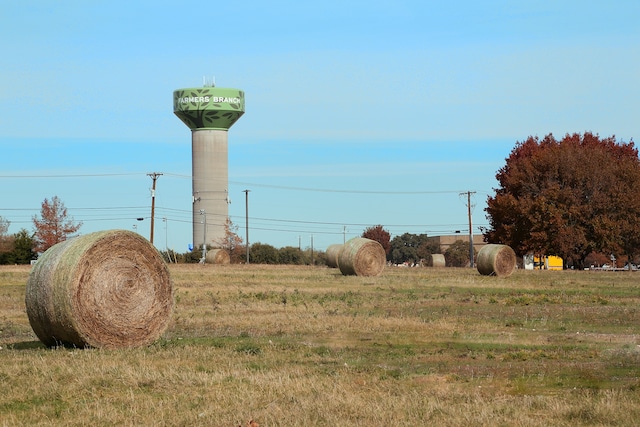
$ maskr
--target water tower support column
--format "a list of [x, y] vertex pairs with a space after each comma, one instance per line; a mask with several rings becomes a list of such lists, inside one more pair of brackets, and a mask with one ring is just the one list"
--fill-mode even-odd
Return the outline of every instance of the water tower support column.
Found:
[[[192, 234], [194, 249], [207, 245], [216, 248], [225, 236], [225, 225], [228, 218], [228, 130], [244, 113], [244, 92], [238, 89], [220, 88], [206, 86], [202, 88], [187, 88], [174, 91], [174, 114], [182, 120], [192, 131], [192, 194], [193, 198], [192, 215]], [[202, 222], [200, 211], [206, 212], [207, 223]]]

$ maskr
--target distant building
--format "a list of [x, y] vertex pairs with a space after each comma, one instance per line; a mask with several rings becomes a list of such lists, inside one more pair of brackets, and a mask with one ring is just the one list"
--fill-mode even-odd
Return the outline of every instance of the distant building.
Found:
[[[469, 242], [469, 235], [457, 234], [452, 235], [426, 237], [429, 242], [437, 242], [439, 245], [441, 253], [444, 253], [455, 242], [460, 240], [467, 243]], [[483, 239], [483, 235], [473, 235], [473, 246], [476, 253], [484, 246], [487, 244]]]

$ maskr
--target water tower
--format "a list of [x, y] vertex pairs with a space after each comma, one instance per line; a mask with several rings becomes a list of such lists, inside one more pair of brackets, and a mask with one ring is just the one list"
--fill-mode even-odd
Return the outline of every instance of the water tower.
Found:
[[194, 249], [206, 244], [215, 247], [219, 247], [218, 242], [225, 237], [225, 223], [228, 217], [228, 203], [230, 202], [228, 190], [228, 130], [244, 113], [244, 91], [237, 89], [216, 87], [212, 84], [199, 88], [188, 88], [175, 90], [173, 94], [174, 113], [192, 130], [192, 147], [193, 241]]

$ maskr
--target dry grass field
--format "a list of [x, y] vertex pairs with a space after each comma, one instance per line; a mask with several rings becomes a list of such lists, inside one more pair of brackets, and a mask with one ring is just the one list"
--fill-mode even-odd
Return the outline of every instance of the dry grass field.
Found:
[[613, 426], [636, 425], [640, 419], [640, 273], [519, 271], [507, 278], [485, 277], [470, 269], [387, 268], [379, 277], [342, 276], [338, 270], [318, 267], [171, 265], [176, 303], [171, 325], [163, 338], [149, 347], [127, 350], [44, 348], [29, 327], [23, 296], [30, 267], [0, 267], [0, 425], [155, 426], [246, 426], [251, 419], [261, 426]]

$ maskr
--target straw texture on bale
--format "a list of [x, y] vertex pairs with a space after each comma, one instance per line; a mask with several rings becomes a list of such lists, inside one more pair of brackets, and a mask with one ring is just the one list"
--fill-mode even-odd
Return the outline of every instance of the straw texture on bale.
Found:
[[212, 249], [207, 251], [206, 262], [211, 264], [222, 265], [230, 264], [230, 256], [228, 252], [224, 249]]
[[386, 260], [386, 255], [383, 247], [379, 242], [365, 238], [353, 238], [345, 243], [338, 258], [338, 267], [343, 275], [372, 276], [377, 276], [382, 273]]
[[492, 275], [504, 277], [511, 275], [515, 269], [516, 265], [516, 255], [512, 248], [506, 245], [496, 244], [487, 244], [479, 250], [477, 257], [477, 269], [480, 274], [485, 275]]
[[326, 262], [329, 268], [338, 268], [338, 261], [341, 250], [342, 252], [343, 244], [333, 244], [328, 246], [326, 252]]
[[446, 262], [445, 257], [443, 254], [432, 254], [432, 267], [444, 267], [446, 266]]
[[118, 348], [138, 347], [150, 344], [161, 336], [168, 326], [173, 308], [173, 287], [167, 266], [154, 246], [139, 234], [125, 230], [110, 230], [88, 234], [67, 240], [51, 247], [36, 262], [28, 279], [25, 298], [27, 314], [32, 328], [40, 340], [47, 346], [66, 345], [80, 347]]

